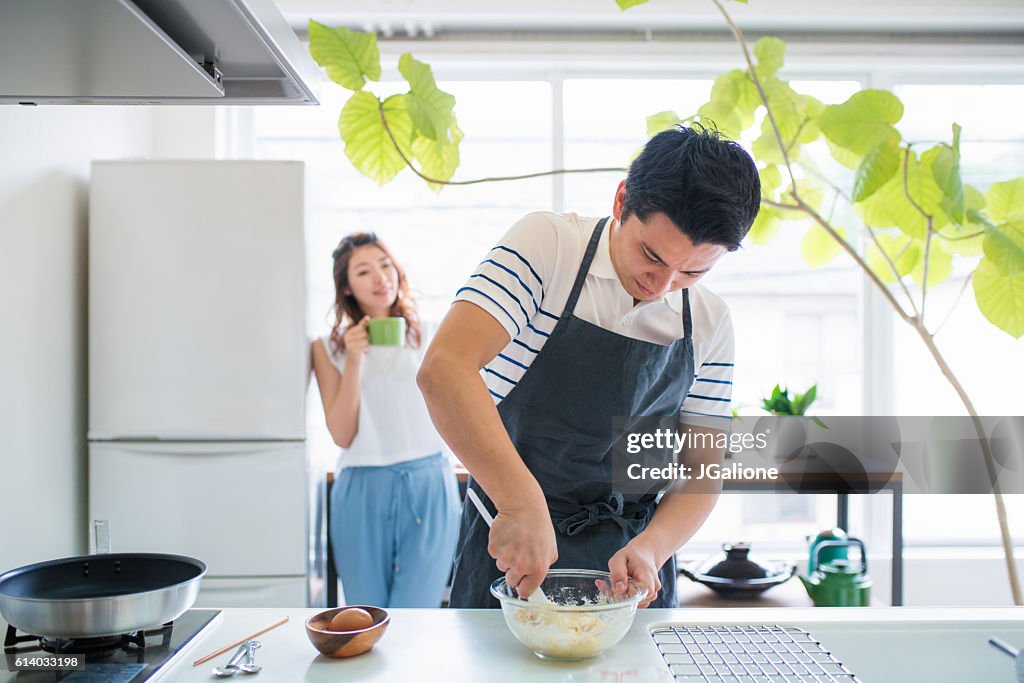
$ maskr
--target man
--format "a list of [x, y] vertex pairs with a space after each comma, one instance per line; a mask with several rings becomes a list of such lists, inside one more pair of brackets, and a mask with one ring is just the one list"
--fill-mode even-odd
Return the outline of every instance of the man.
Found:
[[[512, 227], [459, 292], [426, 354], [418, 379], [436, 428], [472, 474], [470, 484], [497, 513], [489, 530], [473, 506], [464, 506], [450, 605], [454, 607], [497, 607], [488, 585], [502, 575], [524, 598], [537, 589], [550, 567], [609, 569], [615, 591], [625, 590], [627, 577], [650, 590], [641, 606], [675, 606], [675, 553], [703, 523], [718, 498], [719, 484], [689, 481], [684, 494], [677, 483], [656, 502], [657, 491], [630, 495], [618, 490], [611, 454], [618, 438], [612, 420], [625, 416], [679, 416], [682, 422], [715, 435], [728, 429], [733, 353], [732, 327], [726, 304], [697, 283], [725, 253], [737, 249], [757, 215], [761, 188], [755, 163], [741, 147], [699, 127], [679, 128], [651, 138], [615, 192], [611, 219], [589, 219], [570, 214], [533, 213]], [[716, 453], [689, 453], [691, 458], [715, 458]]]

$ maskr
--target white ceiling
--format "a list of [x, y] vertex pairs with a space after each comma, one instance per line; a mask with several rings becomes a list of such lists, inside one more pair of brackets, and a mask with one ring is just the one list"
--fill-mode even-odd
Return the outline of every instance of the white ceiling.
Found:
[[[282, 13], [297, 30], [302, 31], [310, 17], [325, 23], [381, 32], [384, 36], [417, 37], [439, 33], [478, 30], [550, 29], [555, 30], [644, 30], [723, 31], [726, 25], [712, 0], [655, 0], [623, 12], [610, 0], [275, 0]], [[726, 1], [726, 8], [745, 31], [934, 32], [1024, 32], [1024, 0], [750, 0], [748, 4]]]

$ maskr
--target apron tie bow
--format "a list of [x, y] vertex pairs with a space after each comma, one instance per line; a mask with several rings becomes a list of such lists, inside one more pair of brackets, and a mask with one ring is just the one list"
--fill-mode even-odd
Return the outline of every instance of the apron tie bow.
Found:
[[629, 528], [630, 522], [623, 518], [624, 502], [622, 494], [618, 492], [614, 492], [608, 496], [607, 500], [584, 504], [580, 505], [580, 510], [574, 514], [557, 521], [557, 528], [563, 535], [572, 536], [579, 534], [588, 527], [596, 525], [601, 522], [607, 520], [613, 521], [625, 530]]

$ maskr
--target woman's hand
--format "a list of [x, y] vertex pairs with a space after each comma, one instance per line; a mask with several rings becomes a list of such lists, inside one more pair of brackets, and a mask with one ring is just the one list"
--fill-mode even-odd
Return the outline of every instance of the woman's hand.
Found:
[[363, 356], [369, 347], [369, 337], [367, 329], [367, 324], [369, 320], [369, 316], [365, 316], [362, 320], [350, 326], [346, 331], [343, 336], [344, 353], [346, 358], [346, 363], [351, 361], [356, 362], [361, 361]]
[[613, 593], [626, 593], [628, 585], [628, 579], [632, 578], [638, 585], [645, 586], [648, 590], [648, 596], [637, 605], [641, 608], [646, 608], [657, 596], [662, 586], [658, 573], [659, 567], [654, 550], [646, 545], [641, 535], [633, 539], [623, 548], [610, 558], [609, 563]]

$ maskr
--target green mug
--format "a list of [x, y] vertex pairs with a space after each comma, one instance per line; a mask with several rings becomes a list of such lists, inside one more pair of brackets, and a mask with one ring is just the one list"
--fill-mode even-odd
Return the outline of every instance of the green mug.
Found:
[[406, 320], [400, 317], [371, 318], [367, 324], [370, 344], [377, 346], [402, 346], [404, 342], [406, 329]]

